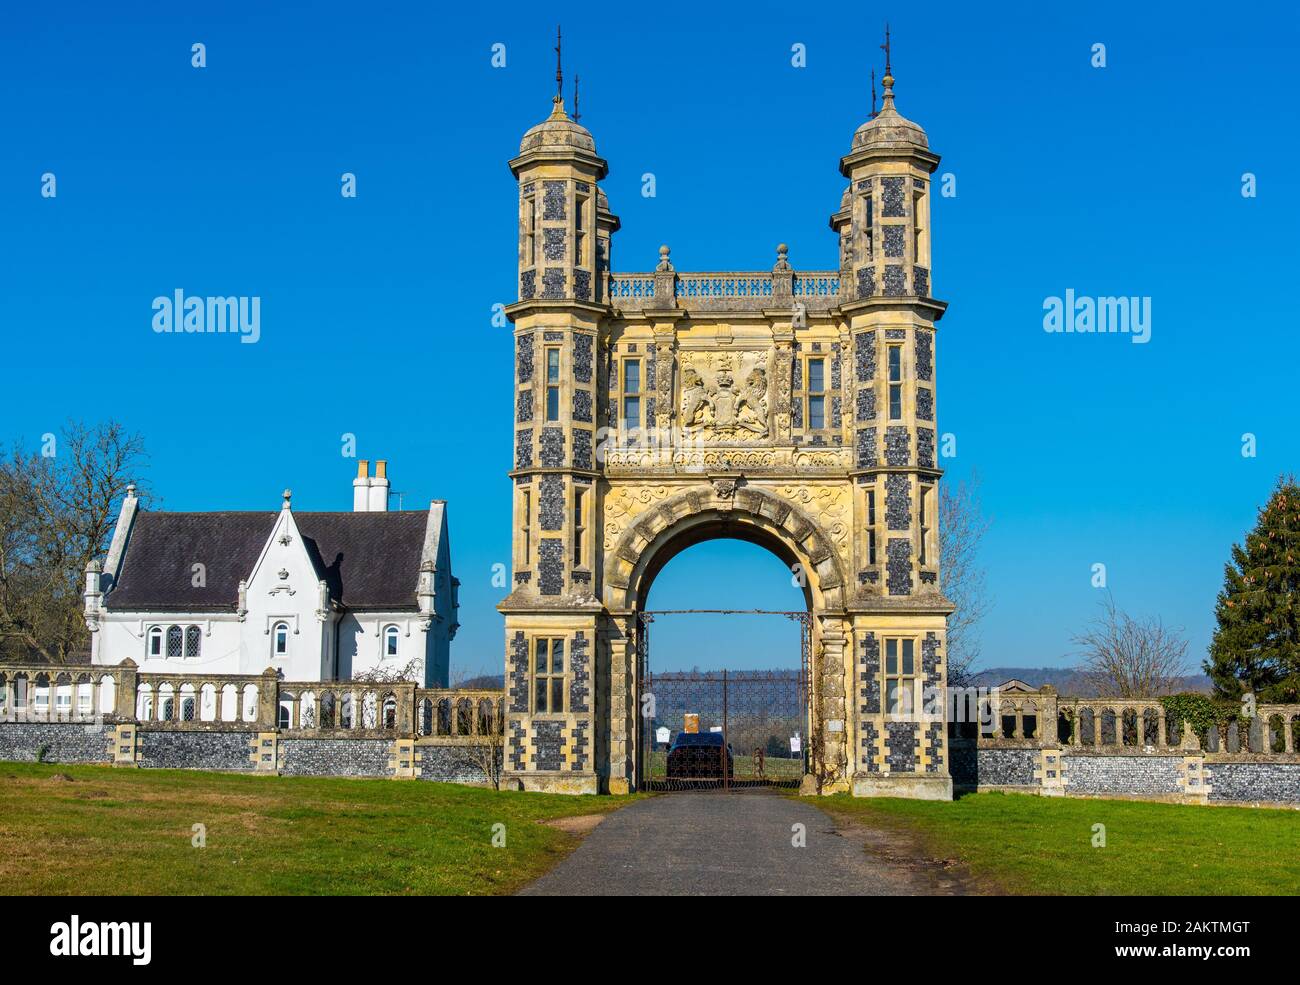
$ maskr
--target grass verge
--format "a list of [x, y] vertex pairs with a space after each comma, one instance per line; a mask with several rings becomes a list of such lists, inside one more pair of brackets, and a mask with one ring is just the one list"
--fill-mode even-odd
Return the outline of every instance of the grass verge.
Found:
[[[1041, 797], [1015, 794], [985, 793], [966, 795], [951, 803], [885, 798], [857, 799], [844, 795], [817, 800], [818, 806], [847, 821], [911, 832], [930, 855], [962, 861], [976, 877], [1016, 894], [1119, 895], [1300, 895], [1300, 812], [1292, 810], [1213, 807], [1119, 800]], [[1105, 847], [1093, 845], [1102, 833]]]
[[[9, 894], [168, 895], [362, 894], [473, 895], [511, 893], [549, 869], [578, 843], [579, 836], [542, 822], [558, 818], [608, 812], [633, 798], [549, 795], [380, 779], [288, 778], [171, 770], [141, 770], [94, 766], [0, 763], [0, 882]], [[495, 824], [504, 824], [505, 848], [491, 844]], [[203, 825], [205, 847], [195, 847], [195, 825]]]

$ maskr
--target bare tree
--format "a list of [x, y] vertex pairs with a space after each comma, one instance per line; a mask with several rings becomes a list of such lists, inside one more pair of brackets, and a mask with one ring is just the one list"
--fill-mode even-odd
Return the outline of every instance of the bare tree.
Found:
[[1072, 640], [1080, 649], [1081, 664], [1079, 670], [1101, 697], [1148, 698], [1170, 693], [1187, 670], [1186, 656], [1187, 642], [1178, 631], [1167, 628], [1157, 616], [1138, 621], [1116, 607], [1113, 597], [1109, 596], [1100, 604], [1101, 614]]
[[957, 607], [947, 620], [948, 683], [953, 686], [965, 686], [980, 655], [978, 624], [991, 607], [992, 601], [988, 592], [984, 568], [979, 564], [979, 551], [990, 521], [984, 517], [980, 497], [980, 480], [973, 472], [969, 479], [955, 483], [940, 483], [939, 512], [939, 537], [943, 593]]
[[0, 655], [63, 663], [87, 645], [89, 635], [82, 617], [85, 565], [106, 555], [122, 498], [131, 484], [145, 497], [138, 474], [146, 457], [142, 439], [112, 421], [91, 427], [71, 421], [59, 436], [48, 435], [40, 453], [29, 454], [17, 444], [0, 461]]
[[401, 667], [377, 665], [366, 670], [354, 672], [351, 679], [358, 682], [381, 684], [412, 682], [423, 686], [423, 662], [418, 658], [414, 658]]

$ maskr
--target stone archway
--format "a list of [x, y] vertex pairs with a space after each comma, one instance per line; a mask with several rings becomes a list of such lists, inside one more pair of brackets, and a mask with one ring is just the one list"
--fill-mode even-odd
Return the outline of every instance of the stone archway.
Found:
[[[769, 550], [785, 564], [802, 587], [809, 618], [811, 660], [808, 673], [812, 778], [815, 789], [847, 789], [848, 766], [845, 651], [851, 631], [843, 558], [830, 531], [809, 511], [771, 488], [749, 484], [741, 475], [715, 476], [679, 486], [677, 492], [664, 485], [638, 488], [630, 498], [644, 507], [638, 514], [611, 517], [605, 525], [608, 546], [603, 565], [604, 606], [616, 630], [611, 635], [612, 665], [624, 671], [615, 676], [609, 699], [624, 740], [618, 747], [629, 782], [640, 774], [645, 722], [636, 712], [639, 679], [646, 671], [639, 649], [644, 628], [639, 620], [655, 577], [673, 557], [697, 543], [725, 538], [747, 541]], [[831, 518], [841, 513], [837, 492], [817, 500]], [[616, 712], [621, 706], [630, 710], [625, 717]], [[786, 485], [804, 496], [805, 488]]]

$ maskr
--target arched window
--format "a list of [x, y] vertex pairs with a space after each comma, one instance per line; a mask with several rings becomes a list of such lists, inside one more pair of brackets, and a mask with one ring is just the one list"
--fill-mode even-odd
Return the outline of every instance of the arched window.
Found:
[[399, 652], [399, 630], [397, 626], [389, 626], [385, 628], [383, 636], [383, 657], [397, 657]]
[[286, 730], [291, 728], [292, 714], [292, 701], [282, 700], [279, 704], [277, 722], [277, 728]]
[[196, 704], [195, 689], [192, 683], [183, 683], [180, 690], [180, 722], [193, 722], [196, 718]]
[[190, 658], [194, 658], [198, 657], [200, 653], [201, 637], [201, 632], [199, 627], [195, 625], [191, 625], [185, 629], [185, 657]]
[[158, 721], [175, 721], [175, 712], [174, 689], [171, 683], [164, 683], [159, 687], [158, 696]]
[[182, 656], [183, 650], [183, 634], [180, 626], [173, 625], [168, 627], [166, 637], [166, 656], [169, 658], [178, 658]]
[[288, 655], [289, 635], [289, 626], [287, 622], [279, 622], [274, 625], [272, 632], [272, 656], [278, 658], [282, 658]]
[[154, 658], [161, 658], [163, 654], [163, 631], [161, 626], [154, 626], [149, 629], [148, 633], [147, 656]]

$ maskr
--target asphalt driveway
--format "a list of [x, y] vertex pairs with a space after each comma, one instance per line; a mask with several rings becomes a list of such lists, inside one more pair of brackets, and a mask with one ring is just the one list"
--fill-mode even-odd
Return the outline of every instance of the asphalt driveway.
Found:
[[[661, 795], [637, 802], [604, 817], [569, 858], [523, 890], [523, 895], [944, 895], [962, 892], [962, 881], [925, 859], [910, 857], [893, 836], [867, 829], [838, 829], [834, 820], [807, 800], [786, 797], [768, 790], [738, 793], [696, 792]], [[805, 846], [795, 847], [800, 834]]]

